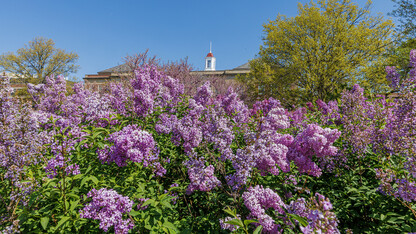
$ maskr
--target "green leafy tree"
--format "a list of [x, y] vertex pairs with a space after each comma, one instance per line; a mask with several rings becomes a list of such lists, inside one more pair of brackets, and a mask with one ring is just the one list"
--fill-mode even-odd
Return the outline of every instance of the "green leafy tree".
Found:
[[0, 68], [8, 72], [12, 73], [19, 78], [19, 82], [28, 83], [44, 83], [46, 77], [53, 74], [60, 75], [58, 74], [67, 75], [77, 71], [78, 67], [75, 63], [78, 61], [78, 54], [71, 52], [69, 53], [61, 49], [57, 49], [53, 40], [40, 37], [37, 37], [15, 53], [10, 52], [0, 55]]
[[416, 26], [415, 22], [416, 16], [416, 0], [391, 0], [395, 3], [396, 3], [395, 7], [396, 7], [391, 13], [392, 16], [400, 18], [399, 19], [400, 24], [399, 27], [402, 33], [407, 36], [412, 38], [416, 37]]
[[391, 43], [390, 37], [393, 33], [394, 25], [391, 20], [385, 20], [381, 15], [373, 16], [368, 12], [372, 2], [367, 3], [365, 7], [361, 8], [347, 0], [320, 0], [316, 3], [298, 5], [299, 16], [289, 18], [279, 14], [275, 20], [270, 20], [264, 27], [265, 36], [257, 58], [250, 62], [252, 70], [247, 77], [240, 77], [240, 81], [247, 85], [253, 99], [268, 97], [274, 97], [282, 100], [284, 104], [289, 105], [303, 101], [321, 99], [325, 101], [336, 98], [345, 87], [357, 82], [365, 85], [374, 82], [366, 80], [369, 66], [376, 64]]

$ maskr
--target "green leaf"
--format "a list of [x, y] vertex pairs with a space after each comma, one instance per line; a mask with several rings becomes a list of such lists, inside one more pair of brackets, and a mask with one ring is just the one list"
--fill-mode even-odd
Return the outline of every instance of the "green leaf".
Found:
[[92, 169], [91, 165], [89, 165], [85, 173], [86, 174]]
[[176, 227], [170, 222], [166, 221], [163, 223], [163, 227], [169, 228], [168, 229], [173, 231], [173, 233], [177, 233], [178, 231]]
[[88, 177], [84, 177], [81, 181], [80, 187], [81, 186], [82, 187], [88, 180], [89, 178]]
[[75, 200], [77, 201], [71, 201], [71, 205], [70, 210], [71, 212], [74, 211], [74, 210], [77, 206], [79, 204], [80, 200]]
[[308, 224], [307, 220], [304, 218], [298, 215], [294, 214], [287, 214], [290, 216], [294, 219], [298, 221], [302, 227], [306, 227]]
[[142, 212], [138, 211], [133, 210], [128, 214], [134, 217], [141, 213]]
[[76, 194], [72, 192], [71, 193], [67, 193], [66, 196], [71, 198], [78, 199], [79, 199], [79, 195]]
[[154, 201], [156, 200], [150, 199], [146, 201], [140, 206], [142, 207], [146, 206], [150, 204], [152, 205], [156, 202]]
[[66, 216], [65, 216], [63, 217], [62, 217], [60, 221], [58, 223], [56, 227], [57, 229], [69, 219], [71, 218]]
[[42, 227], [45, 231], [47, 227], [49, 222], [49, 217], [42, 217], [40, 222], [41, 222]]
[[236, 216], [235, 210], [231, 210], [228, 206], [226, 209], [224, 209], [225, 212], [233, 217], [237, 217]]
[[244, 225], [247, 226], [252, 223], [258, 223], [258, 220], [244, 220]]
[[244, 228], [244, 225], [241, 220], [237, 219], [233, 219], [233, 220], [226, 221], [225, 223], [234, 225]]
[[162, 201], [159, 203], [166, 207], [172, 209], [172, 208], [171, 204], [167, 201]]
[[92, 180], [95, 184], [96, 185], [97, 185], [99, 180], [94, 176], [92, 174], [89, 178], [91, 179], [89, 180]]
[[254, 230], [253, 234], [257, 234], [261, 233], [261, 232], [263, 228], [263, 227], [264, 226], [260, 225]]
[[83, 174], [77, 174], [79, 175], [75, 175], [73, 178], [73, 180], [76, 180], [84, 176]]

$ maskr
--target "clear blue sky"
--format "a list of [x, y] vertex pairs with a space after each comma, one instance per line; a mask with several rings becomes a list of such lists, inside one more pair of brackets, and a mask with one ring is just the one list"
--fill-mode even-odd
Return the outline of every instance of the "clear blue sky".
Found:
[[[144, 1], [134, 0], [0, 0], [0, 54], [7, 52], [14, 52], [36, 37], [40, 36], [53, 39], [57, 47], [69, 51], [76, 52], [79, 56], [80, 70], [74, 76], [80, 79], [87, 74], [93, 74], [97, 72], [122, 63], [122, 57], [144, 51], [148, 48], [151, 55], [156, 55], [164, 61], [173, 61], [183, 58], [188, 57], [190, 63], [198, 70], [202, 69], [204, 64], [204, 58], [209, 51], [209, 42], [212, 41], [214, 55], [217, 60], [217, 70], [230, 69], [245, 63], [256, 55], [262, 42], [262, 25], [270, 19], [274, 20], [279, 13], [288, 16], [297, 16], [297, 2], [309, 3], [309, 0], [178, 0], [150, 0]], [[391, 0], [373, 0], [372, 13], [381, 12], [386, 18], [388, 13], [392, 10], [394, 5]], [[364, 6], [366, 0], [351, 0], [360, 6]]]

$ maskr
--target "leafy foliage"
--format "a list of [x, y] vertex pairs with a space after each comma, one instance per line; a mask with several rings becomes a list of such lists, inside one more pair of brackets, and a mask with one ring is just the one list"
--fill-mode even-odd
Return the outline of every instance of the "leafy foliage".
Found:
[[78, 54], [71, 52], [69, 53], [61, 49], [57, 49], [53, 40], [41, 37], [37, 37], [15, 53], [10, 52], [0, 56], [0, 67], [5, 70], [12, 73], [19, 78], [20, 82], [27, 83], [34, 83], [36, 84], [45, 82], [46, 77], [56, 74], [57, 75], [64, 75], [66, 76], [77, 71], [78, 67], [76, 63], [78, 59]]
[[[393, 23], [389, 20], [385, 20], [380, 16], [371, 16], [369, 11], [370, 5], [360, 8], [349, 0], [330, 0], [307, 4], [299, 4], [298, 9], [299, 14], [295, 17], [288, 18], [279, 14], [276, 19], [264, 24], [264, 43], [261, 47], [257, 58], [249, 62], [252, 69], [250, 74], [239, 79], [248, 86], [252, 99], [273, 97], [282, 101], [285, 106], [291, 106], [311, 100], [315, 101], [319, 99], [326, 101], [338, 98], [342, 90], [357, 82], [365, 84], [371, 83], [365, 79], [385, 79], [379, 75], [384, 73], [379, 71], [378, 76], [366, 75], [368, 69], [381, 59], [386, 48], [391, 42], [390, 36], [393, 32]], [[374, 84], [382, 85], [381, 81]]]

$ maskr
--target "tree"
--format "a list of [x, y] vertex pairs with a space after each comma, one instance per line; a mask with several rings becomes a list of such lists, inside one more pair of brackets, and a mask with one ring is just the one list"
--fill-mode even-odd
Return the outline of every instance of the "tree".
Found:
[[40, 37], [38, 37], [29, 42], [25, 47], [18, 50], [16, 54], [11, 52], [0, 55], [0, 68], [12, 73], [18, 77], [20, 82], [27, 83], [44, 83], [46, 77], [55, 74], [67, 75], [76, 72], [79, 66], [75, 65], [78, 59], [78, 55], [72, 52], [68, 53], [63, 50], [55, 48], [55, 44], [53, 40]]
[[376, 63], [390, 44], [394, 26], [391, 20], [386, 20], [380, 15], [374, 16], [370, 15], [369, 8], [372, 2], [368, 2], [364, 8], [360, 8], [349, 0], [319, 0], [317, 5], [313, 1], [309, 4], [298, 4], [298, 16], [288, 18], [279, 14], [276, 19], [263, 25], [265, 34], [258, 57], [250, 62], [252, 69], [248, 76], [239, 79], [248, 86], [253, 98], [274, 97], [280, 99], [285, 105], [291, 105], [301, 101], [307, 101], [321, 99], [325, 101], [338, 97], [342, 89], [356, 82], [365, 83], [367, 68]]
[[401, 31], [404, 35], [408, 37], [415, 38], [416, 36], [416, 26], [415, 22], [416, 16], [416, 0], [392, 0], [393, 2], [397, 4], [396, 6], [395, 4], [396, 9], [394, 9], [391, 13], [391, 15], [399, 18], [399, 22], [402, 24], [399, 26]]

